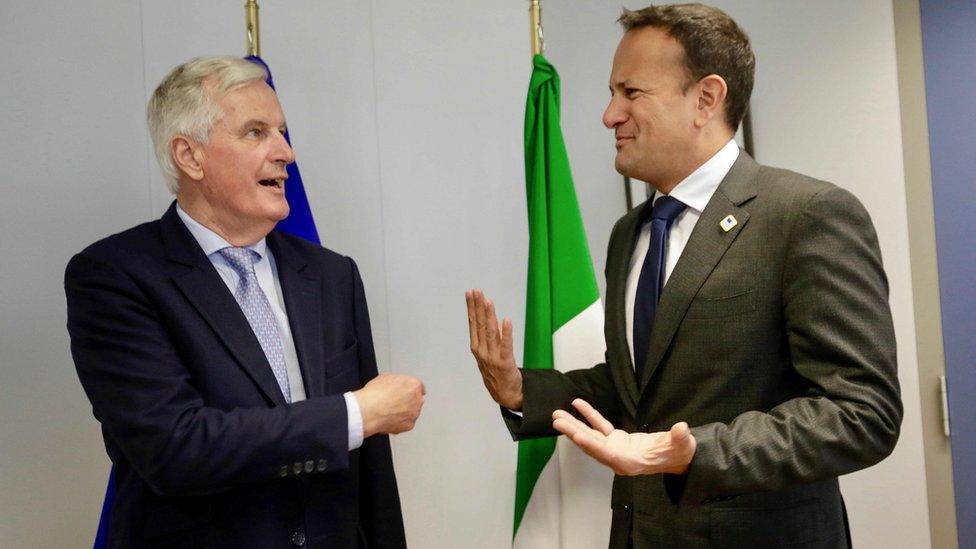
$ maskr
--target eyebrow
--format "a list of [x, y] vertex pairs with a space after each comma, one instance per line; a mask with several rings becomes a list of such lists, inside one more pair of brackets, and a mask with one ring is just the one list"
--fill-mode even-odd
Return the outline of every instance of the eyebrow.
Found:
[[[272, 125], [262, 120], [258, 119], [250, 119], [241, 125], [241, 129], [257, 126], [264, 128], [271, 127]], [[280, 127], [285, 129], [287, 132], [287, 123], [283, 123]]]
[[616, 88], [625, 88], [646, 89], [646, 86], [640, 85], [632, 79], [625, 79], [623, 80], [613, 81], [608, 84], [608, 87], [611, 91]]

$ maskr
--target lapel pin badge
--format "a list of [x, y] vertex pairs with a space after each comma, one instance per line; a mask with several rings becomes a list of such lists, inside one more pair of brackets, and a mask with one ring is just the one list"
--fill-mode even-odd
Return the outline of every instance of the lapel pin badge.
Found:
[[739, 223], [733, 215], [729, 215], [723, 219], [720, 223], [720, 227], [727, 233]]

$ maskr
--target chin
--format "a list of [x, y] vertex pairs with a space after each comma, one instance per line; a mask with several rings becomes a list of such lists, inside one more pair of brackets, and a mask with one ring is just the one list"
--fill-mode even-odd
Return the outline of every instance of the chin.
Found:
[[632, 166], [625, 162], [621, 160], [619, 154], [615, 160], [615, 168], [618, 173], [625, 177], [636, 178], [633, 174]]
[[290, 212], [290, 208], [286, 202], [283, 207], [277, 209], [272, 217], [274, 218], [275, 222], [279, 222], [287, 218]]
[[270, 223], [273, 225], [288, 217], [289, 213], [289, 209], [287, 205], [281, 207], [277, 206], [271, 207], [265, 207], [259, 210], [251, 212], [251, 218], [255, 220], [260, 220], [261, 223]]

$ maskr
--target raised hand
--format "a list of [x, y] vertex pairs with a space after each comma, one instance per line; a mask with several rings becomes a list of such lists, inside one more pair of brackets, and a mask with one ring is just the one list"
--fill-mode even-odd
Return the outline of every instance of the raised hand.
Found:
[[500, 405], [512, 410], [521, 410], [523, 401], [522, 376], [513, 356], [512, 322], [507, 317], [502, 321], [500, 329], [493, 303], [486, 297], [479, 288], [465, 292], [467, 306], [471, 351], [475, 358], [486, 388], [493, 399]]
[[683, 474], [687, 472], [696, 449], [696, 441], [686, 422], [677, 423], [667, 432], [643, 433], [630, 433], [617, 429], [587, 402], [577, 398], [572, 404], [591, 425], [587, 425], [564, 410], [556, 410], [553, 414], [553, 428], [568, 437], [587, 454], [613, 470], [616, 474], [629, 476], [662, 473]]
[[421, 381], [414, 377], [400, 374], [384, 373], [372, 379], [362, 388], [353, 393], [358, 402], [363, 419], [363, 433], [365, 438], [378, 433], [385, 434], [395, 434], [411, 430], [417, 421], [424, 401], [425, 389]]

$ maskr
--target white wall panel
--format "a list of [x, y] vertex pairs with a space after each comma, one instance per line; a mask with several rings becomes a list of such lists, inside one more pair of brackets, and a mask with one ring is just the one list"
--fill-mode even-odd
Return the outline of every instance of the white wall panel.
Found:
[[64, 267], [71, 256], [96, 239], [135, 224], [148, 216], [146, 137], [140, 120], [143, 107], [141, 41], [138, 4], [38, 2], [4, 2], [0, 19], [0, 71], [2, 75], [0, 163], [4, 168], [2, 214], [0, 218], [0, 437], [0, 547], [82, 547], [93, 538], [109, 466], [99, 432], [69, 356], [63, 287]]
[[425, 381], [428, 393], [423, 416], [414, 432], [396, 437], [397, 463], [409, 543], [416, 547], [502, 547], [510, 540], [514, 486], [514, 447], [484, 389], [468, 350], [464, 290], [480, 284], [497, 300], [498, 308], [521, 324], [527, 247], [522, 148], [522, 116], [530, 71], [524, 5], [499, 3], [437, 1], [418, 4], [393, 1], [373, 1], [381, 176], [389, 294], [391, 361], [394, 371], [417, 374]]

